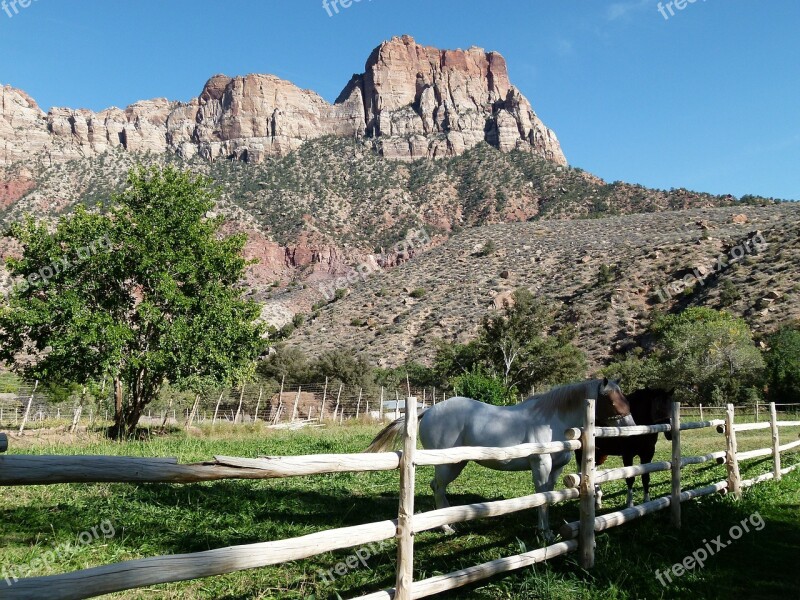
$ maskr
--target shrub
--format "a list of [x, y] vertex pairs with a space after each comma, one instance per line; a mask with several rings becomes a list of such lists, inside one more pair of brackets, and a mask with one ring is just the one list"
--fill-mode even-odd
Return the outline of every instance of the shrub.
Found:
[[771, 401], [782, 403], [800, 402], [800, 331], [794, 328], [784, 327], [772, 335], [767, 339], [768, 349], [764, 354], [766, 366], [766, 382], [768, 386], [768, 394]]
[[422, 288], [418, 288], [409, 293], [412, 298], [418, 299], [424, 297], [426, 293], [426, 290]]
[[516, 387], [507, 387], [500, 378], [486, 374], [481, 368], [475, 367], [470, 371], [453, 378], [450, 383], [458, 395], [475, 399], [492, 405], [501, 406], [516, 404], [519, 398], [519, 393]]

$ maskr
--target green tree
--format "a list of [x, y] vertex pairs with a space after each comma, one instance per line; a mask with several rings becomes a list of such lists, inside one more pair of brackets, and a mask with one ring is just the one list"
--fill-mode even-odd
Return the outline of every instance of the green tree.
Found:
[[528, 392], [544, 385], [554, 385], [582, 378], [587, 370], [584, 354], [572, 344], [574, 329], [567, 327], [555, 332], [555, 311], [552, 306], [535, 298], [529, 290], [522, 288], [514, 293], [513, 302], [506, 305], [502, 311], [488, 315], [482, 320], [478, 338], [465, 344], [439, 341], [434, 361], [433, 371], [440, 382], [452, 383], [453, 378], [470, 373], [479, 373], [489, 377], [498, 377], [505, 389]]
[[301, 384], [310, 383], [316, 376], [313, 365], [304, 351], [297, 347], [283, 343], [275, 347], [269, 357], [259, 363], [257, 368], [259, 375], [277, 382], [284, 381], [288, 384]]
[[27, 376], [58, 383], [99, 381], [107, 376], [115, 382], [115, 432], [122, 436], [134, 430], [144, 407], [151, 402], [168, 379], [177, 389], [198, 391], [214, 384], [238, 382], [252, 373], [254, 361], [265, 347], [263, 327], [256, 322], [260, 310], [255, 303], [242, 300], [239, 285], [248, 262], [241, 256], [245, 235], [220, 236], [221, 217], [208, 217], [216, 196], [209, 179], [171, 168], [146, 170], [140, 167], [129, 174], [127, 190], [115, 196], [107, 213], [91, 213], [79, 207], [73, 215], [61, 218], [53, 230], [31, 219], [12, 226], [10, 233], [23, 247], [23, 258], [7, 261], [12, 275], [24, 283], [17, 285], [0, 311], [0, 358]]
[[314, 369], [323, 377], [339, 381], [349, 386], [357, 386], [366, 389], [372, 389], [375, 383], [373, 368], [365, 355], [358, 353], [351, 349], [336, 349], [323, 352], [315, 362]]
[[747, 396], [746, 388], [758, 384], [764, 365], [761, 353], [754, 344], [751, 330], [743, 319], [734, 317], [728, 313], [704, 307], [692, 307], [677, 315], [662, 316], [653, 323], [652, 330], [656, 338], [656, 353], [663, 369], [664, 385], [692, 390], [690, 399], [701, 401], [719, 401], [723, 399], [733, 402], [743, 400]]
[[478, 354], [490, 373], [496, 374], [509, 389], [516, 388], [527, 391], [543, 385], [554, 385], [583, 377], [586, 369], [586, 362], [583, 353], [571, 343], [575, 332], [570, 328], [563, 328], [556, 334], [550, 333], [555, 324], [555, 311], [551, 305], [537, 299], [529, 290], [522, 288], [515, 291], [512, 304], [505, 307], [501, 313], [487, 315], [483, 320], [477, 344]]
[[458, 395], [478, 400], [485, 403], [499, 406], [512, 405], [517, 403], [519, 399], [519, 391], [514, 387], [508, 388], [501, 378], [485, 373], [480, 367], [476, 367], [471, 370], [455, 377], [450, 382], [451, 386]]
[[786, 326], [767, 338], [768, 349], [764, 354], [766, 366], [766, 380], [770, 400], [776, 402], [800, 402], [800, 330]]
[[658, 388], [664, 386], [661, 364], [657, 357], [653, 356], [644, 357], [636, 353], [632, 353], [619, 360], [614, 361], [600, 371], [606, 377], [621, 381], [625, 390], [635, 390], [650, 387]]

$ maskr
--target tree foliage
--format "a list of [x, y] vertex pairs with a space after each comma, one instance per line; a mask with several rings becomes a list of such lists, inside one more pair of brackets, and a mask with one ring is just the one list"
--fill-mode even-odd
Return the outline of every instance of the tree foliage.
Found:
[[786, 326], [767, 338], [768, 349], [764, 355], [766, 366], [766, 381], [770, 401], [785, 403], [800, 402], [800, 330]]
[[603, 371], [606, 376], [622, 377], [625, 389], [633, 390], [647, 387], [676, 388], [677, 399], [694, 403], [701, 402], [715, 404], [744, 401], [752, 397], [755, 387], [760, 385], [764, 363], [761, 353], [754, 344], [751, 330], [745, 321], [726, 312], [703, 307], [692, 307], [677, 315], [665, 315], [656, 319], [649, 329], [653, 339], [653, 351], [646, 356], [636, 353], [608, 365]]
[[[93, 214], [79, 207], [73, 215], [61, 218], [51, 232], [45, 224], [28, 221], [12, 226], [10, 233], [23, 246], [23, 258], [9, 261], [10, 273], [25, 283], [17, 285], [0, 311], [0, 358], [28, 376], [52, 382], [83, 382], [112, 378], [124, 392], [124, 405], [117, 408], [116, 425], [119, 434], [134, 430], [143, 408], [156, 397], [167, 379], [179, 389], [199, 390], [207, 386], [240, 380], [250, 373], [254, 360], [264, 348], [263, 329], [256, 321], [260, 311], [255, 303], [242, 300], [238, 286], [248, 262], [240, 255], [245, 242], [244, 235], [220, 236], [222, 217], [208, 218], [216, 196], [209, 179], [171, 168], [146, 170], [139, 168], [129, 174], [127, 189], [113, 198], [109, 212]], [[29, 362], [19, 362], [26, 354]]]
[[485, 403], [500, 406], [516, 404], [519, 400], [519, 393], [515, 387], [508, 387], [500, 378], [487, 374], [478, 366], [469, 371], [453, 378], [450, 383], [454, 391], [457, 395], [475, 399]]
[[745, 398], [745, 389], [757, 384], [764, 366], [763, 357], [754, 343], [751, 330], [745, 321], [726, 312], [703, 307], [692, 307], [677, 315], [662, 316], [654, 322], [652, 329], [658, 340], [658, 350], [664, 377], [668, 382], [678, 382], [688, 387], [699, 398], [716, 403], [739, 400]]

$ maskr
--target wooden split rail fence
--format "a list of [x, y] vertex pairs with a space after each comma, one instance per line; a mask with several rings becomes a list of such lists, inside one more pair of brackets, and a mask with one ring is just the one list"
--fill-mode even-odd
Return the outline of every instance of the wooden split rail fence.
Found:
[[[223, 548], [194, 553], [144, 558], [52, 576], [21, 579], [2, 591], [5, 599], [79, 599], [153, 585], [201, 578], [268, 566], [396, 538], [397, 552], [396, 587], [361, 597], [373, 600], [422, 598], [578, 550], [583, 568], [595, 565], [595, 533], [670, 507], [673, 526], [681, 527], [681, 503], [705, 495], [730, 492], [740, 497], [742, 489], [771, 478], [778, 479], [800, 465], [781, 468], [781, 453], [800, 448], [800, 440], [780, 445], [779, 428], [800, 426], [800, 421], [777, 421], [775, 406], [771, 406], [769, 423], [735, 424], [733, 405], [727, 407], [725, 420], [681, 423], [679, 404], [673, 406], [671, 424], [628, 427], [595, 427], [593, 399], [585, 402], [585, 427], [566, 431], [566, 441], [527, 444], [502, 448], [462, 447], [439, 450], [417, 450], [416, 443], [417, 403], [411, 400], [408, 405], [403, 451], [374, 454], [333, 454], [255, 458], [216, 457], [212, 463], [180, 464], [174, 459], [94, 456], [54, 456], [0, 455], [0, 485], [109, 482], [161, 482], [184, 483], [225, 479], [265, 479], [339, 472], [400, 471], [399, 518], [314, 533], [295, 538]], [[414, 582], [414, 534], [450, 524], [510, 514], [572, 499], [580, 500], [580, 519], [561, 528], [562, 541], [545, 547]], [[580, 474], [566, 476], [564, 490], [414, 513], [415, 467], [456, 463], [468, 460], [504, 460], [579, 449], [584, 449]], [[672, 431], [671, 461], [597, 471], [594, 460], [594, 444], [597, 437], [621, 437]], [[599, 516], [595, 515], [595, 484], [658, 471], [671, 471], [671, 494], [655, 500]], [[701, 456], [682, 456], [681, 431], [713, 427], [725, 434], [726, 450]], [[681, 488], [681, 471], [686, 465], [726, 462], [727, 480], [687, 491]], [[772, 448], [737, 453], [737, 433], [771, 428]], [[772, 472], [747, 480], [741, 480], [738, 461], [768, 456], [774, 459]], [[7, 436], [0, 434], [0, 453], [8, 448]]]

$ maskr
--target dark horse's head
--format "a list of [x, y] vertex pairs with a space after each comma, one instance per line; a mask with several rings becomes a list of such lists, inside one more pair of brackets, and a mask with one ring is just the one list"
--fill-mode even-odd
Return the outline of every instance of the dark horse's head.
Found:
[[631, 406], [616, 381], [612, 381], [605, 378], [601, 381], [596, 408], [596, 419], [599, 425], [622, 426], [632, 426], [636, 424], [635, 418], [631, 415]]
[[[628, 398], [630, 402], [632, 414], [637, 424], [642, 425], [656, 425], [669, 423], [671, 418], [671, 407], [673, 400], [675, 389], [668, 390], [653, 388], [644, 388], [635, 391], [629, 394]], [[665, 437], [671, 441], [671, 436], [670, 432], [665, 432]]]

